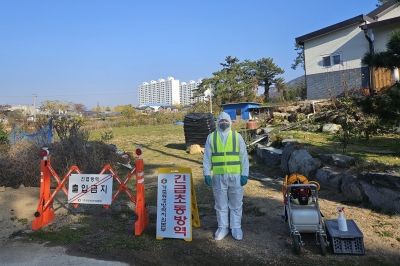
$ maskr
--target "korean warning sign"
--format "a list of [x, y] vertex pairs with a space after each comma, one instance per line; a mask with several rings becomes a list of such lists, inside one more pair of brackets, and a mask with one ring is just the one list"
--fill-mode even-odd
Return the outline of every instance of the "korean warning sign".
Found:
[[68, 203], [89, 204], [97, 204], [110, 205], [112, 202], [112, 186], [113, 176], [110, 174], [71, 174], [69, 178]]
[[191, 213], [191, 171], [187, 168], [160, 168], [158, 171], [158, 186], [157, 209], [157, 225], [156, 229], [157, 233], [157, 239], [161, 239], [165, 237], [176, 238], [191, 239], [192, 216]]

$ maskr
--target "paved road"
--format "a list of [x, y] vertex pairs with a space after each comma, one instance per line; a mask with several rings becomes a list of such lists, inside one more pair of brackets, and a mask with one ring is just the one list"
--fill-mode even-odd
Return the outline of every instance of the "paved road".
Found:
[[67, 255], [65, 252], [65, 248], [61, 247], [47, 247], [43, 244], [31, 243], [27, 243], [13, 240], [1, 243], [0, 248], [0, 266], [42, 266], [75, 265], [84, 266], [88, 265], [113, 266], [128, 266], [129, 264], [119, 262], [98, 260], [84, 257], [78, 257]]

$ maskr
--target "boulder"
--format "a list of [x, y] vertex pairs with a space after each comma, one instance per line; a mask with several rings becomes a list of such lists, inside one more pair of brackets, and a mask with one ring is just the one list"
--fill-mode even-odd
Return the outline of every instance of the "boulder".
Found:
[[290, 156], [294, 150], [296, 146], [291, 143], [286, 143], [283, 148], [281, 157], [280, 168], [283, 172], [287, 173], [289, 170], [288, 165], [288, 161], [290, 157]]
[[313, 112], [313, 108], [312, 104], [301, 104], [298, 109], [297, 112], [300, 113], [304, 113], [306, 114], [311, 113]]
[[262, 149], [262, 158], [264, 158], [265, 164], [268, 166], [280, 165], [281, 159], [282, 150], [273, 148], [271, 147], [266, 147]]
[[192, 144], [191, 146], [190, 144], [189, 150], [189, 154], [197, 154], [204, 153], [204, 148], [201, 148], [200, 145], [196, 144]]
[[321, 131], [321, 126], [316, 124], [308, 124], [310, 125], [304, 124], [306, 125], [301, 125], [299, 128], [304, 131], [315, 132]]
[[326, 186], [334, 188], [338, 191], [340, 191], [341, 187], [343, 174], [343, 170], [334, 166], [326, 166], [319, 169], [316, 172], [315, 179], [320, 185], [324, 187]]
[[318, 157], [324, 162], [328, 164], [336, 166], [342, 168], [349, 168], [355, 164], [355, 159], [354, 157], [338, 154], [319, 154]]
[[259, 157], [263, 158], [267, 166], [279, 165], [281, 161], [281, 158], [282, 150], [273, 148], [274, 147], [266, 146], [265, 146], [261, 144], [256, 144], [255, 149], [256, 152]]
[[288, 106], [285, 111], [287, 113], [292, 114], [296, 114], [297, 112], [298, 107], [296, 106]]
[[335, 117], [334, 122], [334, 123], [339, 124], [344, 123], [346, 121], [346, 117], [342, 115], [339, 115]]
[[291, 144], [295, 146], [299, 144], [299, 140], [297, 139], [286, 139], [282, 140], [282, 144], [283, 148], [286, 144]]
[[332, 123], [327, 123], [329, 124], [324, 124], [322, 128], [322, 132], [329, 133], [336, 133], [342, 128], [341, 125], [334, 124]]
[[289, 115], [288, 113], [273, 112], [273, 117], [275, 118], [279, 118], [281, 121], [286, 120], [288, 119]]
[[316, 164], [312, 156], [305, 150], [294, 150], [291, 155], [288, 161], [289, 174], [290, 173], [299, 173], [307, 177], [308, 179], [313, 180], [318, 166]]
[[352, 175], [348, 175], [344, 174], [343, 179], [342, 177], [341, 191], [346, 197], [347, 198], [352, 200], [353, 201], [362, 201], [367, 200], [364, 190], [358, 179], [354, 176]]
[[365, 196], [372, 205], [377, 206], [387, 211], [392, 211], [400, 213], [400, 177], [396, 175], [389, 174], [383, 173], [362, 173], [357, 175], [360, 184], [365, 194]]

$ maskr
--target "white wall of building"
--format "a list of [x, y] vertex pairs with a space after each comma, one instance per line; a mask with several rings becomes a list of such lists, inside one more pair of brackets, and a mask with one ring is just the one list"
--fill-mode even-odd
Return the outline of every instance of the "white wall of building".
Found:
[[193, 93], [197, 88], [200, 83], [201, 83], [201, 79], [199, 79], [198, 82], [193, 81], [195, 80], [191, 80], [187, 83], [185, 82], [181, 82], [180, 89], [180, 98], [181, 104], [185, 105], [189, 105], [198, 102], [204, 102], [206, 97], [202, 96], [194, 98], [193, 99], [194, 93]]
[[396, 17], [400, 16], [400, 5], [394, 5], [396, 6], [392, 6], [394, 7], [386, 13], [381, 15], [378, 17], [378, 21], [380, 21]]
[[158, 103], [169, 104], [180, 104], [179, 93], [179, 80], [176, 80], [172, 77], [168, 77], [166, 80], [161, 78], [157, 81], [153, 80], [149, 82], [143, 82], [142, 85], [138, 86], [139, 101], [139, 105], [152, 104]]
[[[361, 68], [361, 59], [365, 52], [369, 51], [369, 45], [362, 30], [361, 31], [357, 24], [320, 37], [310, 40], [305, 43], [305, 62], [307, 75], [323, 73], [348, 69]], [[339, 53], [344, 64], [335, 65], [328, 67], [324, 67], [322, 63], [322, 57]]]
[[[399, 30], [399, 24], [397, 23], [393, 23], [395, 24], [392, 24], [381, 27], [374, 28], [370, 29], [374, 37], [374, 49], [380, 51], [384, 51], [386, 50], [386, 46], [390, 33], [395, 30]], [[400, 16], [400, 6], [397, 6], [385, 14], [381, 15], [378, 19], [378, 21], [380, 21]]]

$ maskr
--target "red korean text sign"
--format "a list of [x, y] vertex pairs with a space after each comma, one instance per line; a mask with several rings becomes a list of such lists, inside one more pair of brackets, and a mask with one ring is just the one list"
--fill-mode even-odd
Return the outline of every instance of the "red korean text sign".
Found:
[[191, 199], [191, 189], [192, 183], [191, 168], [160, 168], [158, 171], [158, 186], [157, 209], [157, 229], [156, 238], [161, 239], [165, 237], [170, 238], [181, 238], [191, 242], [192, 238], [192, 222]]

